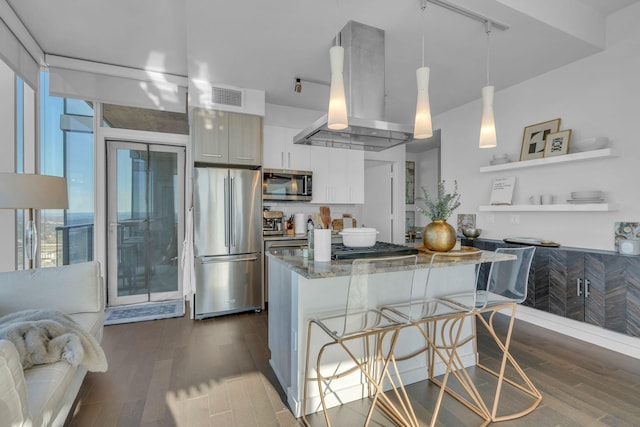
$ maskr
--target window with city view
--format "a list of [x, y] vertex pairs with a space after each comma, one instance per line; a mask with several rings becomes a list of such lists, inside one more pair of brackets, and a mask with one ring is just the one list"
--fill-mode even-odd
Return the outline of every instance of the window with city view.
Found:
[[41, 125], [40, 152], [40, 173], [46, 175], [63, 176], [67, 179], [69, 202], [69, 210], [41, 210], [40, 225], [40, 267], [46, 267], [93, 260], [94, 196], [94, 169], [93, 106], [91, 102], [81, 100], [49, 96], [48, 72], [42, 72], [40, 91]]
[[[40, 210], [40, 223], [39, 228], [40, 266], [45, 267], [77, 263], [93, 259], [94, 217], [94, 105], [90, 101], [58, 97], [49, 95], [49, 74], [42, 71], [40, 85], [40, 174], [62, 176], [67, 179], [69, 202], [69, 210]], [[101, 126], [133, 130], [181, 134], [188, 134], [188, 119], [186, 114], [107, 104], [103, 104]]]

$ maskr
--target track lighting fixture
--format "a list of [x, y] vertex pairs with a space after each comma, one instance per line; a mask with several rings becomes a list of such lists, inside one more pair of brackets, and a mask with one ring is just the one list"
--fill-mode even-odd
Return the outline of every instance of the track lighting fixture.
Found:
[[294, 88], [294, 92], [299, 93], [303, 92], [302, 91], [302, 82], [315, 84], [320, 85], [328, 86], [331, 84], [328, 82], [324, 81], [315, 79], [299, 77], [296, 77], [295, 80]]

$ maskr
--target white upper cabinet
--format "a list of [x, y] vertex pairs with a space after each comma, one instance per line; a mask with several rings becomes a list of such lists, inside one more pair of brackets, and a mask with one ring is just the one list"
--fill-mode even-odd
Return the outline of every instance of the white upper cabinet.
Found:
[[364, 179], [364, 151], [358, 150], [346, 150], [348, 153], [347, 181], [349, 184], [348, 193], [349, 203], [360, 204], [364, 204], [364, 188], [365, 184]]
[[307, 171], [311, 170], [310, 161], [310, 147], [306, 145], [293, 144], [293, 138], [300, 131], [297, 129], [268, 125], [264, 125], [264, 147], [263, 168], [286, 169]]
[[313, 175], [313, 203], [340, 204], [364, 204], [364, 151], [321, 147], [311, 147], [311, 160]]
[[258, 116], [203, 109], [193, 109], [192, 137], [194, 161], [198, 162], [257, 166], [261, 164], [262, 154], [262, 118]]

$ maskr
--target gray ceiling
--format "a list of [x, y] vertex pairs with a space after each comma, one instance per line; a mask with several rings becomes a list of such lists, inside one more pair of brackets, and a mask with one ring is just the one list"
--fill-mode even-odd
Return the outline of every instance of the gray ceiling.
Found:
[[[328, 49], [337, 30], [350, 19], [383, 29], [386, 36], [386, 120], [412, 124], [415, 105], [415, 69], [420, 66], [423, 17], [419, 0], [349, 0], [329, 1], [307, 0], [55, 0], [6, 0], [45, 53], [185, 76], [241, 87], [265, 90], [268, 103], [324, 110], [328, 100], [328, 86], [304, 82], [300, 95], [293, 92], [294, 77], [329, 81]], [[605, 16], [640, 0], [563, 0], [541, 2], [536, 0], [449, 0], [454, 3], [511, 26], [506, 32], [495, 30], [491, 34], [490, 82], [500, 90], [604, 49]], [[481, 88], [486, 82], [485, 61], [487, 40], [483, 24], [429, 3], [424, 14], [425, 64], [431, 67], [430, 94], [433, 114], [437, 114], [479, 98]]]

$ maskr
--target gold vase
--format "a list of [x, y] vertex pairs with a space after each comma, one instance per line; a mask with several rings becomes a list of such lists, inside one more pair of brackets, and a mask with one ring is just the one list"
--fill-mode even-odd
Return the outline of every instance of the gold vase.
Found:
[[449, 251], [455, 246], [457, 239], [455, 229], [444, 220], [434, 220], [425, 227], [422, 235], [423, 243], [426, 248], [434, 251], [443, 252]]

